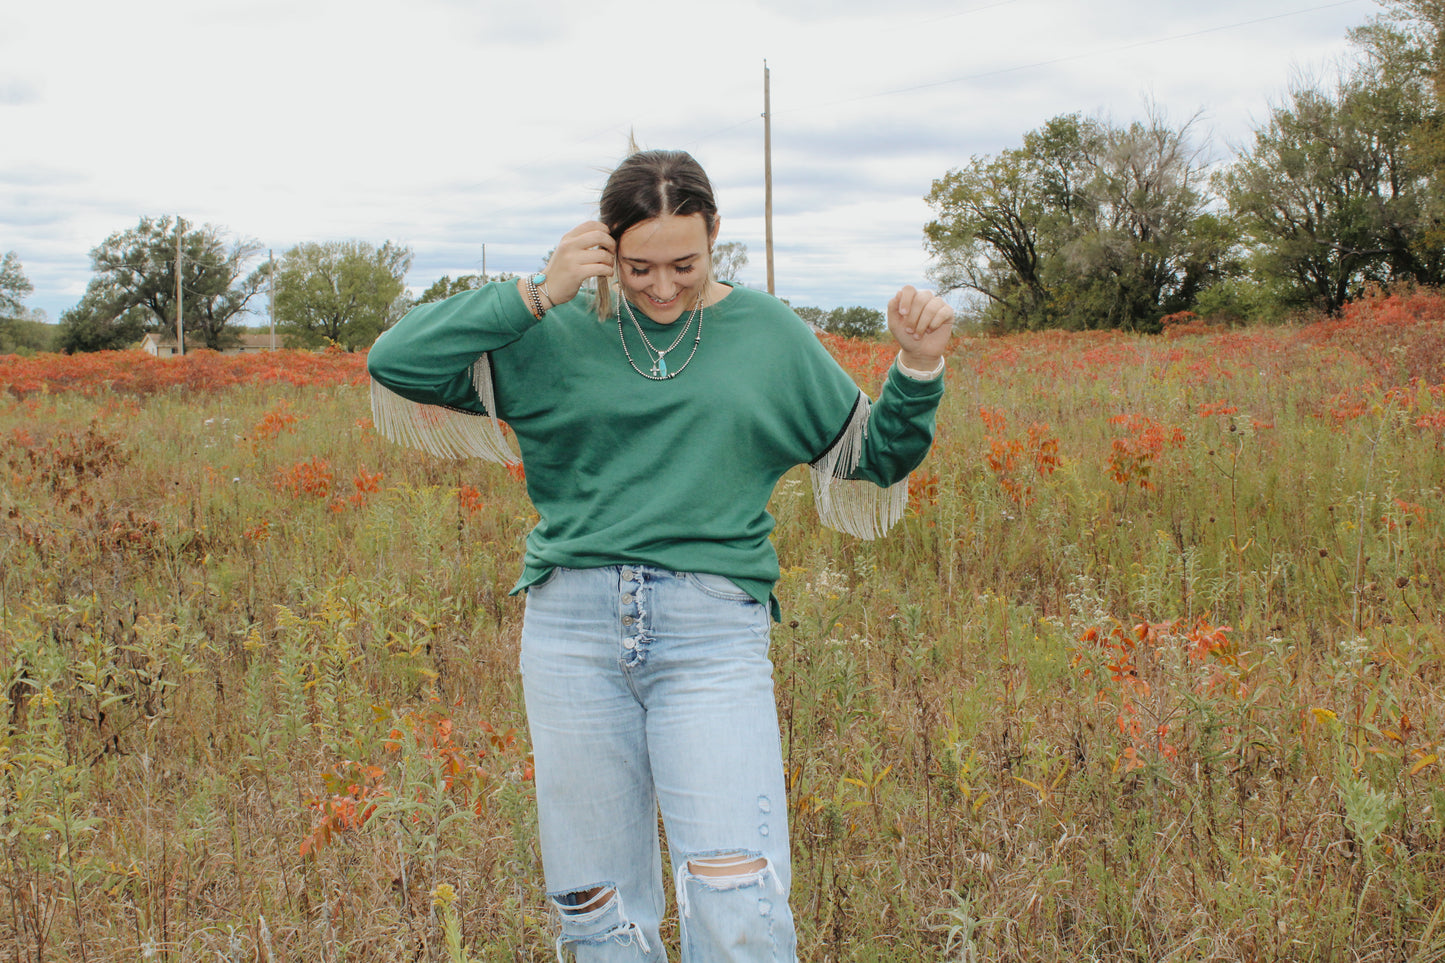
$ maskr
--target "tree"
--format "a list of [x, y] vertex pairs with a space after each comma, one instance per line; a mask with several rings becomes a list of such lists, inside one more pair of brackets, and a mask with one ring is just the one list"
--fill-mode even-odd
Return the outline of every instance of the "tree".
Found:
[[1425, 193], [1424, 216], [1416, 238], [1417, 248], [1431, 257], [1445, 247], [1445, 193], [1439, 186], [1445, 183], [1445, 0], [1381, 0], [1388, 12], [1368, 25], [1351, 32], [1351, 38], [1378, 64], [1394, 65], [1389, 74], [1420, 103], [1420, 117], [1406, 135], [1414, 171], [1436, 186]]
[[[236, 340], [239, 317], [266, 282], [264, 269], [245, 274], [247, 264], [260, 252], [259, 244], [248, 240], [227, 241], [220, 228], [209, 224], [196, 228], [165, 216], [158, 219], [142, 218], [137, 228], [112, 235], [91, 251], [92, 268], [96, 273], [79, 305], [62, 315], [61, 325], [76, 328], [75, 336], [62, 335], [67, 345], [104, 343], [111, 346], [130, 329], [126, 326], [110, 335], [104, 332], [123, 318], [134, 322], [133, 307], [146, 311], [143, 329], [173, 331], [175, 326], [176, 266], [177, 233], [181, 238], [183, 331], [188, 341], [198, 338], [204, 347], [219, 351]], [[74, 346], [71, 350], [93, 350]]]
[[479, 288], [485, 283], [501, 282], [515, 280], [519, 276], [508, 271], [484, 277], [478, 274], [459, 275], [454, 281], [449, 275], [444, 275], [423, 291], [414, 303], [419, 304], [442, 300], [462, 292]]
[[935, 182], [927, 200], [939, 216], [925, 227], [925, 244], [934, 262], [931, 275], [943, 291], [966, 290], [984, 299], [977, 313], [982, 321], [1005, 328], [1047, 327], [1153, 329], [1162, 315], [1186, 308], [1201, 289], [1222, 275], [1234, 242], [1229, 221], [1203, 218], [1207, 202], [1201, 149], [1194, 144], [1192, 121], [1175, 128], [1152, 111], [1146, 120], [1121, 127], [1072, 115], [1057, 117], [1025, 135], [1023, 145], [991, 157], [979, 157]]
[[1190, 308], [1199, 291], [1222, 273], [1220, 268], [1235, 240], [1227, 222], [1203, 216], [1207, 204], [1205, 163], [1192, 135], [1193, 120], [1175, 128], [1151, 110], [1150, 117], [1125, 127], [1104, 126], [1084, 164], [1089, 176], [1082, 186], [1087, 217], [1078, 230], [1063, 252], [1078, 274], [1079, 304], [1085, 308], [1081, 326], [1156, 330], [1161, 316]]
[[1312, 86], [1295, 87], [1287, 104], [1274, 108], [1266, 126], [1256, 131], [1254, 144], [1222, 177], [1225, 195], [1253, 241], [1255, 270], [1262, 280], [1278, 283], [1288, 304], [1309, 305], [1334, 314], [1366, 284], [1406, 280], [1439, 283], [1445, 263], [1438, 248], [1427, 241], [1433, 192], [1429, 181], [1412, 166], [1407, 141], [1420, 116], [1399, 87], [1375, 84], [1368, 76], [1355, 75], [1331, 93]]
[[738, 272], [749, 263], [746, 245], [736, 241], [720, 243], [714, 246], [712, 254], [713, 273], [716, 280], [732, 282], [736, 281]]
[[1253, 145], [1220, 180], [1229, 203], [1249, 233], [1258, 281], [1279, 291], [1285, 305], [1311, 306], [1333, 314], [1367, 285], [1403, 282], [1445, 284], [1445, 121], [1441, 98], [1445, 91], [1445, 4], [1442, 0], [1385, 0], [1390, 13], [1350, 33], [1361, 57], [1330, 88], [1303, 81], [1290, 90], [1286, 102], [1272, 109], [1267, 123], [1255, 132]]
[[111, 305], [100, 292], [87, 292], [79, 304], [63, 313], [60, 319], [60, 331], [56, 346], [58, 351], [67, 354], [109, 350], [122, 350], [133, 346], [154, 325], [148, 309], [140, 306], [133, 306], [115, 314]]
[[822, 308], [811, 306], [801, 306], [793, 309], [795, 314], [804, 321], [816, 328], [822, 328], [824, 320], [827, 314]]
[[16, 252], [10, 251], [0, 258], [0, 353], [13, 353], [18, 346], [17, 333], [21, 321], [27, 314], [22, 302], [33, 290], [33, 286], [24, 273]]
[[477, 274], [468, 274], [460, 276], [454, 280], [448, 275], [444, 275], [422, 292], [415, 303], [420, 304], [443, 300], [456, 294], [479, 288], [482, 284], [481, 276]]
[[819, 324], [825, 331], [844, 337], [863, 339], [874, 339], [882, 332], [886, 322], [885, 315], [881, 311], [861, 306], [835, 308], [826, 314]]
[[0, 318], [11, 318], [20, 317], [24, 311], [22, 300], [33, 292], [33, 286], [24, 273], [22, 266], [15, 252], [11, 251], [6, 253], [0, 261]]
[[309, 348], [334, 343], [352, 351], [369, 345], [395, 318], [395, 310], [405, 294], [405, 277], [413, 259], [411, 249], [386, 242], [379, 248], [361, 240], [304, 243], [287, 251], [280, 260], [276, 280], [276, 309], [278, 329], [286, 335], [288, 343]]

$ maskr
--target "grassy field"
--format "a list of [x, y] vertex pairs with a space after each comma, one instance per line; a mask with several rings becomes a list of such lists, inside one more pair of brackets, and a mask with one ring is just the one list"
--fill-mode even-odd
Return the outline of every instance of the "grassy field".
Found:
[[[958, 339], [934, 452], [912, 480], [909, 516], [884, 540], [863, 543], [818, 527], [802, 475], [786, 477], [774, 496], [784, 615], [773, 642], [794, 833], [795, 906], [804, 960], [1428, 961], [1445, 959], [1445, 386], [1445, 297], [1423, 292], [1356, 303], [1343, 318], [1287, 327], [1216, 329], [1182, 317], [1155, 338], [1092, 331]], [[533, 516], [519, 476], [497, 466], [436, 461], [379, 440], [371, 426], [362, 358], [284, 352], [262, 358], [0, 357], [0, 688], [0, 961], [546, 961], [554, 956], [538, 861], [526, 731], [515, 668], [522, 603], [508, 594]], [[889, 357], [881, 345], [836, 341], [829, 345], [871, 391]]]

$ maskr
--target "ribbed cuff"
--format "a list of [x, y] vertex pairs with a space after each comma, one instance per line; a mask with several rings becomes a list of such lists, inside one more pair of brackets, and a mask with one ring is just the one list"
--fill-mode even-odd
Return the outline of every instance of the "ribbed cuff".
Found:
[[902, 375], [916, 381], [933, 381], [938, 379], [943, 375], [945, 368], [945, 360], [940, 357], [937, 367], [930, 372], [921, 372], [908, 367], [903, 363], [901, 350], [896, 361], [896, 366]]

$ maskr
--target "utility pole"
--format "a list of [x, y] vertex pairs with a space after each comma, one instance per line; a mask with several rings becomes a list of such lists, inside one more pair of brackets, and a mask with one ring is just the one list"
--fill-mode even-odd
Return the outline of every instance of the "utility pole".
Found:
[[770, 101], [770, 73], [765, 59], [764, 64], [764, 139], [765, 161], [765, 245], [767, 290], [770, 295], [775, 295], [772, 207], [771, 132]]
[[268, 256], [270, 291], [269, 301], [270, 329], [270, 350], [275, 351], [277, 347], [275, 331], [275, 286], [274, 249], [268, 249]]
[[185, 354], [183, 327], [182, 244], [183, 227], [181, 218], [177, 214], [176, 223], [176, 247], [175, 264], [176, 286], [176, 320], [177, 354], [181, 356]]

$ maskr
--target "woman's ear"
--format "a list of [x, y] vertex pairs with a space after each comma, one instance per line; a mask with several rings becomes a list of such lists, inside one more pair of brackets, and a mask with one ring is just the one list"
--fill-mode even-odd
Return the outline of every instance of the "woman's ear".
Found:
[[713, 223], [708, 242], [709, 252], [715, 245], [720, 232], [721, 219], [718, 215], [713, 218]]

